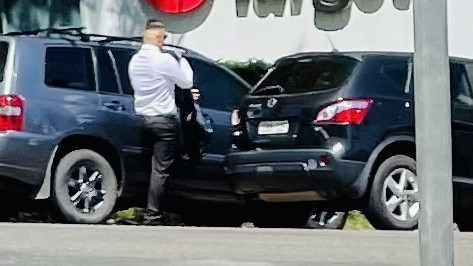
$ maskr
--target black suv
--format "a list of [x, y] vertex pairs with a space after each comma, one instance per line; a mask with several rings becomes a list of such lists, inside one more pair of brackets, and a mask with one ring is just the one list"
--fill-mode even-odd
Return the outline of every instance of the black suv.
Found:
[[[413, 55], [408, 53], [352, 53], [305, 53], [292, 55], [278, 60], [251, 92], [240, 109], [235, 111], [232, 122], [234, 126], [234, 151], [227, 156], [227, 169], [234, 191], [245, 196], [267, 201], [303, 201], [328, 204], [319, 206], [330, 207], [344, 211], [354, 208], [366, 208], [366, 213], [373, 226], [382, 229], [411, 229], [417, 226], [419, 209], [414, 136], [413, 79]], [[473, 182], [473, 61], [459, 58], [450, 58], [453, 153], [453, 176], [456, 206], [463, 207], [471, 206], [466, 186], [459, 186]]]
[[[151, 165], [151, 147], [140, 118], [133, 113], [133, 91], [129, 82], [127, 70], [129, 60], [139, 47], [139, 38], [124, 38], [86, 34], [79, 29], [50, 29], [26, 32], [9, 33], [0, 37], [0, 190], [26, 192], [32, 197], [38, 199], [51, 198], [59, 211], [69, 222], [96, 223], [103, 221], [111, 212], [118, 197], [136, 197], [146, 195]], [[220, 200], [202, 184], [212, 182], [224, 185], [210, 187], [217, 191], [230, 192], [226, 179], [215, 172], [223, 173], [224, 156], [231, 148], [231, 131], [230, 118], [232, 109], [248, 91], [250, 86], [232, 72], [203, 56], [181, 47], [166, 46], [166, 49], [180, 50], [193, 66], [195, 74], [195, 85], [202, 93], [201, 102], [205, 118], [212, 123], [213, 133], [203, 152], [202, 160], [197, 168], [173, 179], [176, 194], [183, 198], [191, 199], [207, 192], [209, 200]]]

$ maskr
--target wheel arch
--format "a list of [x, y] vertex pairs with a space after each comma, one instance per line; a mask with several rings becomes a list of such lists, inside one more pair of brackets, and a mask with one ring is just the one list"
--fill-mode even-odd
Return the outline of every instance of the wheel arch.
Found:
[[356, 183], [352, 185], [356, 192], [351, 196], [354, 198], [360, 198], [367, 199], [370, 191], [374, 176], [376, 171], [383, 161], [392, 156], [397, 155], [405, 155], [415, 159], [416, 157], [415, 137], [408, 135], [395, 135], [397, 136], [388, 137], [375, 148], [371, 154], [367, 162]]
[[118, 190], [118, 195], [120, 195], [123, 189], [123, 185], [125, 181], [125, 172], [123, 159], [121, 155], [114, 145], [109, 141], [101, 137], [79, 134], [75, 134], [66, 137], [58, 144], [54, 148], [50, 155], [43, 184], [35, 196], [35, 199], [48, 199], [51, 195], [51, 191], [52, 181], [54, 177], [54, 172], [60, 160], [69, 152], [80, 149], [88, 149], [97, 152], [109, 162], [113, 169], [117, 178]]

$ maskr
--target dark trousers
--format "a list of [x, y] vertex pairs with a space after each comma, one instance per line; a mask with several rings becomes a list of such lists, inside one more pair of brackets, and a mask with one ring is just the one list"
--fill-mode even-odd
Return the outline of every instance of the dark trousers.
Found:
[[146, 128], [151, 131], [154, 143], [153, 147], [152, 168], [148, 193], [147, 212], [154, 213], [162, 212], [165, 204], [163, 204], [166, 181], [170, 174], [171, 168], [176, 158], [179, 146], [179, 134], [180, 128], [177, 116], [157, 116], [155, 117], [144, 117], [144, 123]]

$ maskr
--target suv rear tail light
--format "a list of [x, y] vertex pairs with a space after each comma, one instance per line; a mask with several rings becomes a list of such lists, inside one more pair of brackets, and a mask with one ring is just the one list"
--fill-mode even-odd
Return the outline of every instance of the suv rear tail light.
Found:
[[240, 113], [238, 109], [234, 109], [231, 116], [231, 123], [233, 127], [233, 136], [238, 137], [242, 135], [241, 122], [241, 118]]
[[24, 110], [24, 100], [22, 96], [16, 95], [0, 95], [0, 131], [15, 130], [20, 132], [23, 128]]
[[355, 100], [345, 100], [338, 102], [332, 104], [326, 107], [319, 112], [314, 123], [320, 123], [343, 124], [360, 124], [365, 117], [372, 103], [372, 99], [357, 99]]
[[231, 122], [232, 126], [234, 126], [235, 127], [240, 125], [241, 121], [241, 119], [240, 114], [238, 109], [234, 109], [231, 116]]

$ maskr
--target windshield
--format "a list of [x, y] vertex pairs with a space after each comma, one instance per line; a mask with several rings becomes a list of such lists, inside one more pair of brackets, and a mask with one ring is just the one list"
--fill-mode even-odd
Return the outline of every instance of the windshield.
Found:
[[291, 94], [299, 93], [318, 92], [336, 88], [343, 84], [348, 78], [352, 72], [358, 61], [352, 58], [344, 57], [315, 56], [307, 58], [289, 59], [280, 63], [264, 77], [251, 93], [253, 95]]

